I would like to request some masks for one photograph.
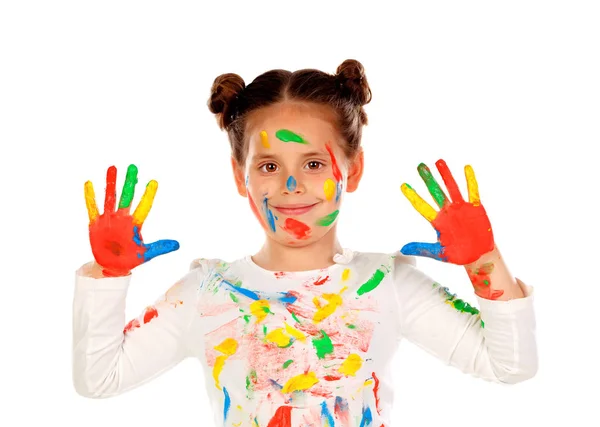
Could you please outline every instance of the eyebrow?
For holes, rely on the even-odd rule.
[[[303,152],[302,157],[329,157],[329,153],[324,151],[312,151],[310,152],[304,153]],[[264,153],[260,153],[262,154],[256,154],[253,158],[254,161],[258,161],[271,158],[276,158],[280,157],[276,154]]]

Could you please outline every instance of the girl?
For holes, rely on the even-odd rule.
[[[231,262],[201,258],[192,262],[190,270],[135,319],[126,324],[123,311],[133,268],[153,258],[177,250],[180,245],[171,239],[145,244],[140,232],[157,190],[157,182],[150,181],[136,211],[130,213],[138,169],[130,165],[116,210],[116,168],[108,168],[104,214],[98,212],[91,182],[85,184],[91,246],[95,260],[78,269],[74,299],[74,385],[80,395],[97,398],[114,396],[145,383],[190,356],[201,360],[217,426],[389,426],[393,388],[390,378],[390,364],[400,340],[404,337],[448,364],[484,380],[513,384],[534,377],[537,367],[532,289],[511,275],[495,245],[491,225],[480,201],[474,171],[465,167],[469,196],[465,201],[444,161],[436,164],[447,188],[447,196],[425,164],[417,168],[440,210],[435,210],[407,184],[401,185],[404,195],[438,232],[437,244],[409,243],[398,253],[364,253],[341,247],[335,230],[345,193],[357,190],[363,171],[361,128],[368,122],[363,107],[372,97],[361,63],[347,59],[333,76],[317,70],[268,71],[246,86],[240,76],[227,73],[216,78],[208,104],[222,129],[227,131],[232,151],[231,163],[237,188],[264,229],[266,239],[258,253]],[[463,301],[416,268],[413,255],[420,255],[463,266],[473,286],[481,311]]]

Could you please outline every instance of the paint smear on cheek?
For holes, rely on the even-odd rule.
[[[332,165],[332,170],[335,178],[337,182],[341,182],[343,178],[336,159],[332,149],[330,145],[326,143],[326,148],[329,153],[331,159]]]
[[[267,228],[267,227],[259,211],[250,194],[251,193],[248,193],[248,197],[252,212],[253,212],[256,217],[259,221],[262,227],[266,232]]]
[[[310,232],[311,230],[309,226],[302,222],[291,218],[287,218],[283,227],[282,228],[287,232],[291,234],[295,237],[300,240],[306,239],[310,237]]]
[[[294,177],[293,176],[289,176],[286,185],[289,191],[295,191],[297,184],[297,183]]]
[[[268,199],[265,197],[263,201],[263,205],[267,219],[267,221],[272,232],[276,232],[275,221],[274,215],[268,206]]]
[[[332,224],[336,219],[339,213],[339,210],[336,210],[336,211],[317,220],[317,225],[322,226],[328,226]]]
[[[324,183],[324,191],[326,198],[329,202],[333,197],[336,189],[336,185],[334,181],[333,180],[328,178]]]

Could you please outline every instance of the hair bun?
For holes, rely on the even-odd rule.
[[[336,73],[336,77],[343,96],[351,99],[356,105],[361,106],[367,104],[371,101],[372,95],[365,73],[364,67],[359,61],[352,59],[348,59],[338,66]]]
[[[227,129],[235,117],[238,96],[245,87],[245,83],[241,76],[234,73],[227,73],[219,76],[215,79],[211,88],[211,94],[208,101],[208,106],[210,111],[215,114],[219,125],[221,129]]]

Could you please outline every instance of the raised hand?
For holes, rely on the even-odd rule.
[[[421,163],[418,167],[418,171],[434,200],[440,209],[439,213],[425,201],[406,183],[402,184],[401,189],[403,193],[413,206],[424,218],[428,220],[437,232],[438,239],[437,243],[427,243],[413,242],[405,245],[401,250],[402,254],[409,255],[424,256],[459,265],[465,265],[475,262],[484,254],[494,250],[494,239],[491,225],[485,210],[480,201],[477,181],[473,170],[470,165],[465,166],[465,173],[468,189],[469,198],[468,202],[463,199],[457,184],[443,159],[437,161],[436,166],[447,188],[450,198],[448,198],[425,164]]]
[[[107,171],[104,213],[100,215],[96,204],[94,190],[91,181],[87,181],[84,186],[85,199],[89,218],[89,236],[92,250],[95,260],[102,267],[104,276],[120,276],[129,274],[133,268],[156,257],[179,249],[179,243],[174,240],[160,240],[150,244],[144,244],[141,234],[141,228],[151,208],[158,186],[156,180],[151,180],[147,185],[143,196],[132,216],[130,212],[130,207],[133,200],[138,171],[136,165],[129,165],[118,207],[115,211],[116,199],[116,179],[117,171],[115,166],[109,167]]]

